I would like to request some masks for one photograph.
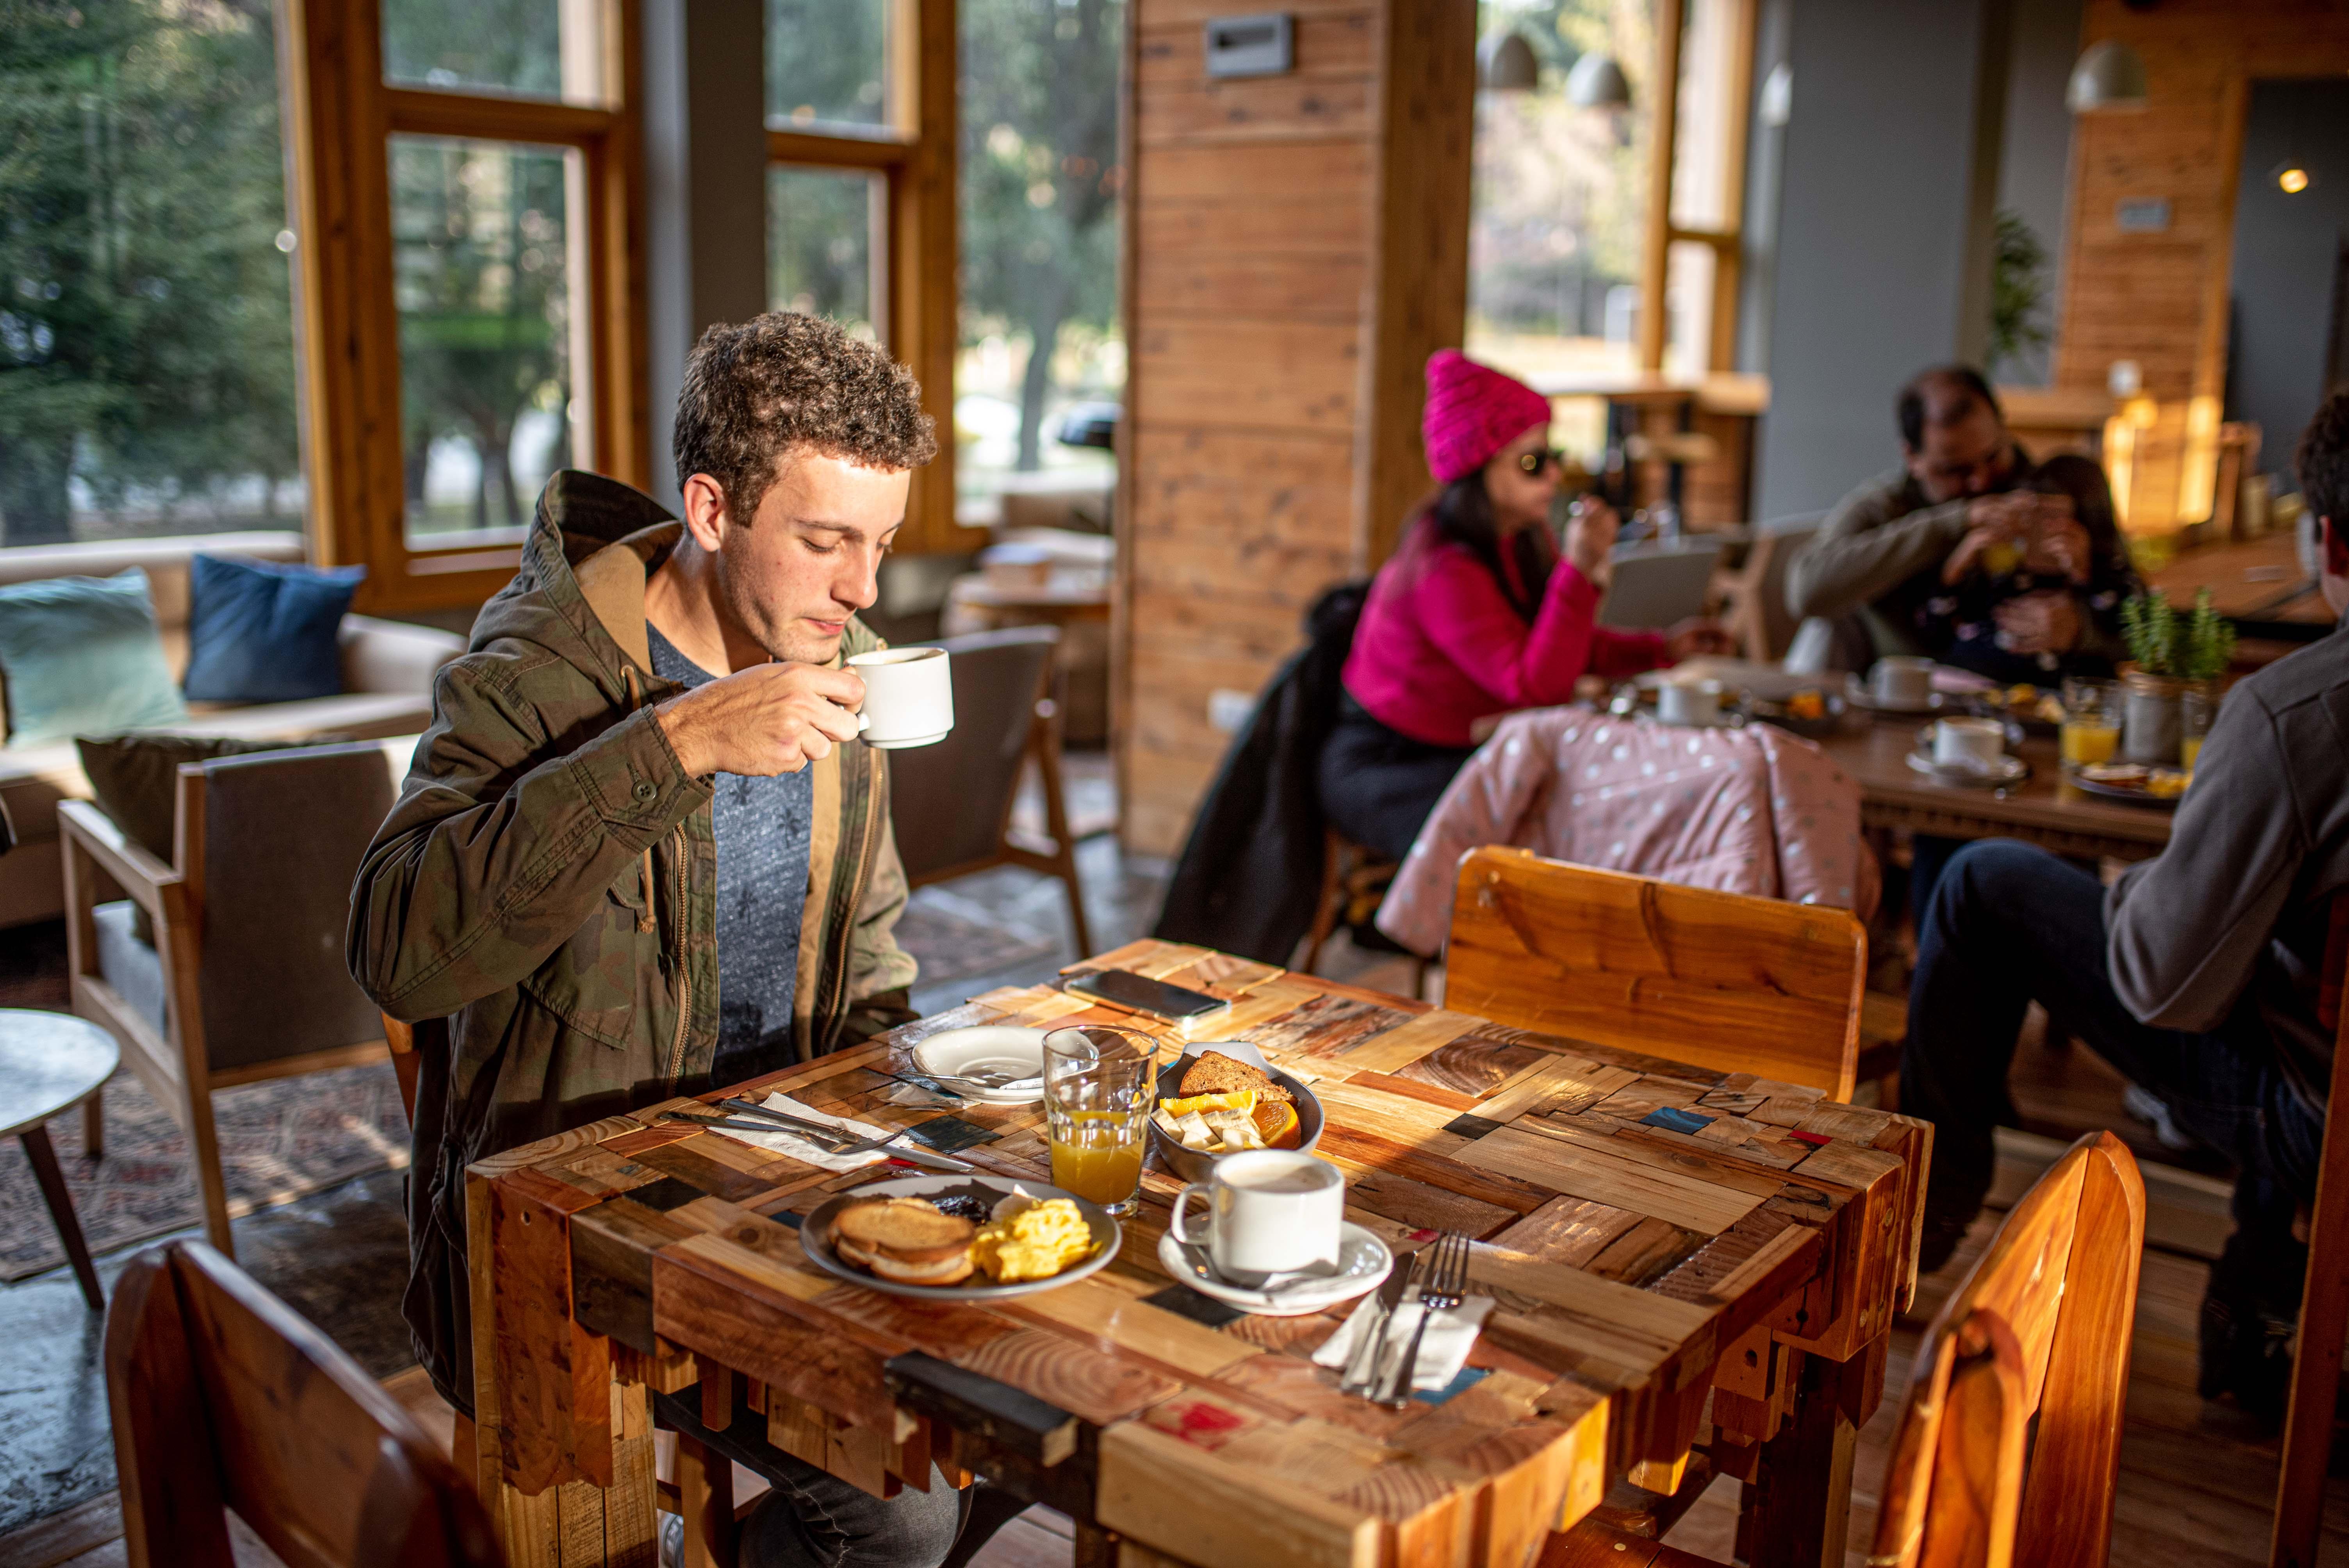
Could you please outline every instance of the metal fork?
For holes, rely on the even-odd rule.
[[[1423,1310],[1395,1374],[1380,1403],[1391,1408],[1404,1408],[1410,1400],[1416,1360],[1429,1318],[1437,1312],[1459,1306],[1464,1299],[1468,1279],[1469,1239],[1462,1233],[1444,1233],[1434,1244],[1433,1260],[1418,1295]]]

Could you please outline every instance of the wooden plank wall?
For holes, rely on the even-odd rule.
[[[1219,688],[1254,694],[1301,640],[1300,616],[1322,588],[1364,572],[1381,553],[1365,520],[1373,484],[1392,491],[1392,462],[1372,474],[1366,430],[1416,425],[1418,387],[1373,368],[1458,339],[1464,301],[1466,143],[1473,90],[1447,89],[1460,176],[1456,219],[1444,211],[1430,228],[1459,237],[1381,256],[1383,191],[1425,189],[1427,160],[1394,168],[1378,136],[1392,59],[1408,74],[1444,67],[1462,83],[1473,81],[1474,0],[1294,0],[1296,69],[1281,77],[1209,82],[1204,69],[1204,22],[1236,11],[1231,0],[1132,0],[1127,314],[1131,361],[1122,482],[1117,738],[1126,843],[1145,854],[1174,854],[1230,738],[1208,723],[1209,696]],[[1449,16],[1448,48],[1393,47],[1388,38]],[[1379,300],[1429,293],[1458,294],[1451,310],[1380,313]]]
[[[2055,385],[2065,389],[2100,390],[2114,360],[2137,360],[2157,412],[2141,437],[2129,520],[2133,531],[2160,531],[2207,516],[2226,357],[2234,214],[2250,79],[2335,76],[2349,70],[2349,6],[2313,0],[2171,0],[2140,12],[2117,0],[2088,0],[2082,45],[2107,37],[2127,42],[2146,61],[2149,91],[2146,110],[2084,115],[2075,121],[2066,278],[2055,353]],[[2123,234],[2116,222],[2120,200],[2158,197],[2172,204],[2167,232]],[[2299,432],[2265,432],[2268,452],[2286,452]],[[2327,301],[2310,301],[2312,330],[2318,330]]]

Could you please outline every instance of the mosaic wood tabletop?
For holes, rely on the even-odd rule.
[[[654,1106],[475,1165],[470,1174],[479,1473],[516,1564],[651,1562],[649,1393],[700,1387],[705,1423],[763,1418],[768,1441],[882,1494],[970,1470],[1075,1517],[1081,1540],[1133,1563],[1526,1564],[1553,1532],[1643,1489],[1668,1495],[1709,1468],[1746,1479],[1756,1562],[1839,1560],[1851,1430],[1876,1404],[1890,1317],[1911,1294],[1930,1127],[1892,1114],[1824,1102],[1816,1090],[1586,1046],[1195,948],[1145,940],[1072,968],[1123,967],[1232,1000],[1214,1035],[1245,1039],[1311,1086],[1328,1115],[1318,1152],[1346,1172],[1349,1217],[1406,1253],[1449,1229],[1475,1237],[1470,1288],[1498,1302],[1450,1397],[1393,1411],[1346,1394],[1309,1357],[1352,1305],[1299,1319],[1241,1315],[1172,1282],[1155,1254],[1179,1181],[1153,1167],[1113,1263],[1082,1282],[992,1305],[927,1304],[845,1284],[804,1257],[796,1220],[836,1191],[905,1171],[882,1165],[842,1175],[670,1121]],[[916,1042],[960,1025],[1105,1023],[1171,1030],[1050,986],[1000,990],[852,1049],[745,1085],[885,1126],[936,1121],[924,1137],[992,1175],[1049,1177],[1040,1106],[909,1107],[888,1099]]]

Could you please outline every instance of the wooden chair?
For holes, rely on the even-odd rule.
[[[2095,1568],[2107,1562],[2145,1217],[2145,1190],[2134,1159],[2109,1131],[2085,1135],[2016,1204],[1973,1269],[1935,1318],[1920,1346],[1880,1497],[1870,1568]],[[1706,1558],[1583,1525],[1553,1539],[1539,1568],[1697,1568]]]
[[[67,801],[57,807],[66,878],[72,1011],[105,1027],[120,1043],[124,1061],[188,1134],[210,1240],[224,1253],[234,1255],[210,1097],[216,1088],[359,1064],[386,1055],[380,1016],[349,976],[343,952],[351,882],[367,843],[393,803],[390,764],[381,746],[364,743],[254,753],[181,767],[172,861],[169,865],[131,840],[91,803]],[[155,934],[151,947],[133,932],[129,903],[101,904],[114,887],[149,915]]]
[[[1725,622],[1747,660],[1774,664],[1785,657],[1799,623],[1788,606],[1785,591],[1786,566],[1817,531],[1818,519],[1810,517],[1761,525],[1754,539],[1743,567],[1731,585]]]
[[[2309,1252],[2283,1440],[2279,1490],[2271,1542],[2271,1568],[2313,1568],[2323,1522],[2344,1342],[2349,1336],[2349,1117],[2337,1121],[2328,1116],[2320,1154],[2318,1184],[2308,1228]],[[2342,1004],[2349,987],[2349,892],[2334,895],[2328,947],[2329,976],[2320,997],[2320,1016],[2336,1030],[2335,1063],[2349,1062],[2349,1009]]]
[[[1546,860],[1522,849],[1487,845],[1463,857],[1446,954],[1445,1006],[1507,1025],[1827,1090],[1833,1099],[1847,1101],[1853,1090],[1867,965],[1866,928],[1846,910],[1686,887],[1649,878]]]
[[[1026,625],[939,642],[951,655],[956,727],[944,742],[890,754],[890,808],[895,842],[911,887],[947,881],[1007,863],[1059,878],[1064,885],[1078,955],[1092,952],[1061,772],[1060,705],[1051,697],[1058,628]],[[1010,820],[1020,781],[1030,761],[1040,773],[1050,847],[1040,849],[1015,838]]]
[[[1325,826],[1323,871],[1314,917],[1299,971],[1315,975],[1324,947],[1341,922],[1351,926],[1371,923],[1400,866]],[[1429,963],[1414,956],[1413,996],[1423,992]]]
[[[469,1485],[406,1411],[338,1347],[211,1247],[182,1241],[142,1253],[122,1273],[107,1324],[105,1356],[128,1557],[131,1568],[232,1568],[235,1561],[222,1510],[232,1510],[291,1568],[492,1568],[502,1563],[485,1514]]]

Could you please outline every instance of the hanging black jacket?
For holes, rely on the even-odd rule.
[[[1264,690],[1202,803],[1167,891],[1154,934],[1282,965],[1310,928],[1322,872],[1324,820],[1316,780],[1320,752],[1337,720],[1342,689],[1340,679],[1369,590],[1367,581],[1331,587],[1315,601],[1303,621],[1309,644],[1284,664]]]

